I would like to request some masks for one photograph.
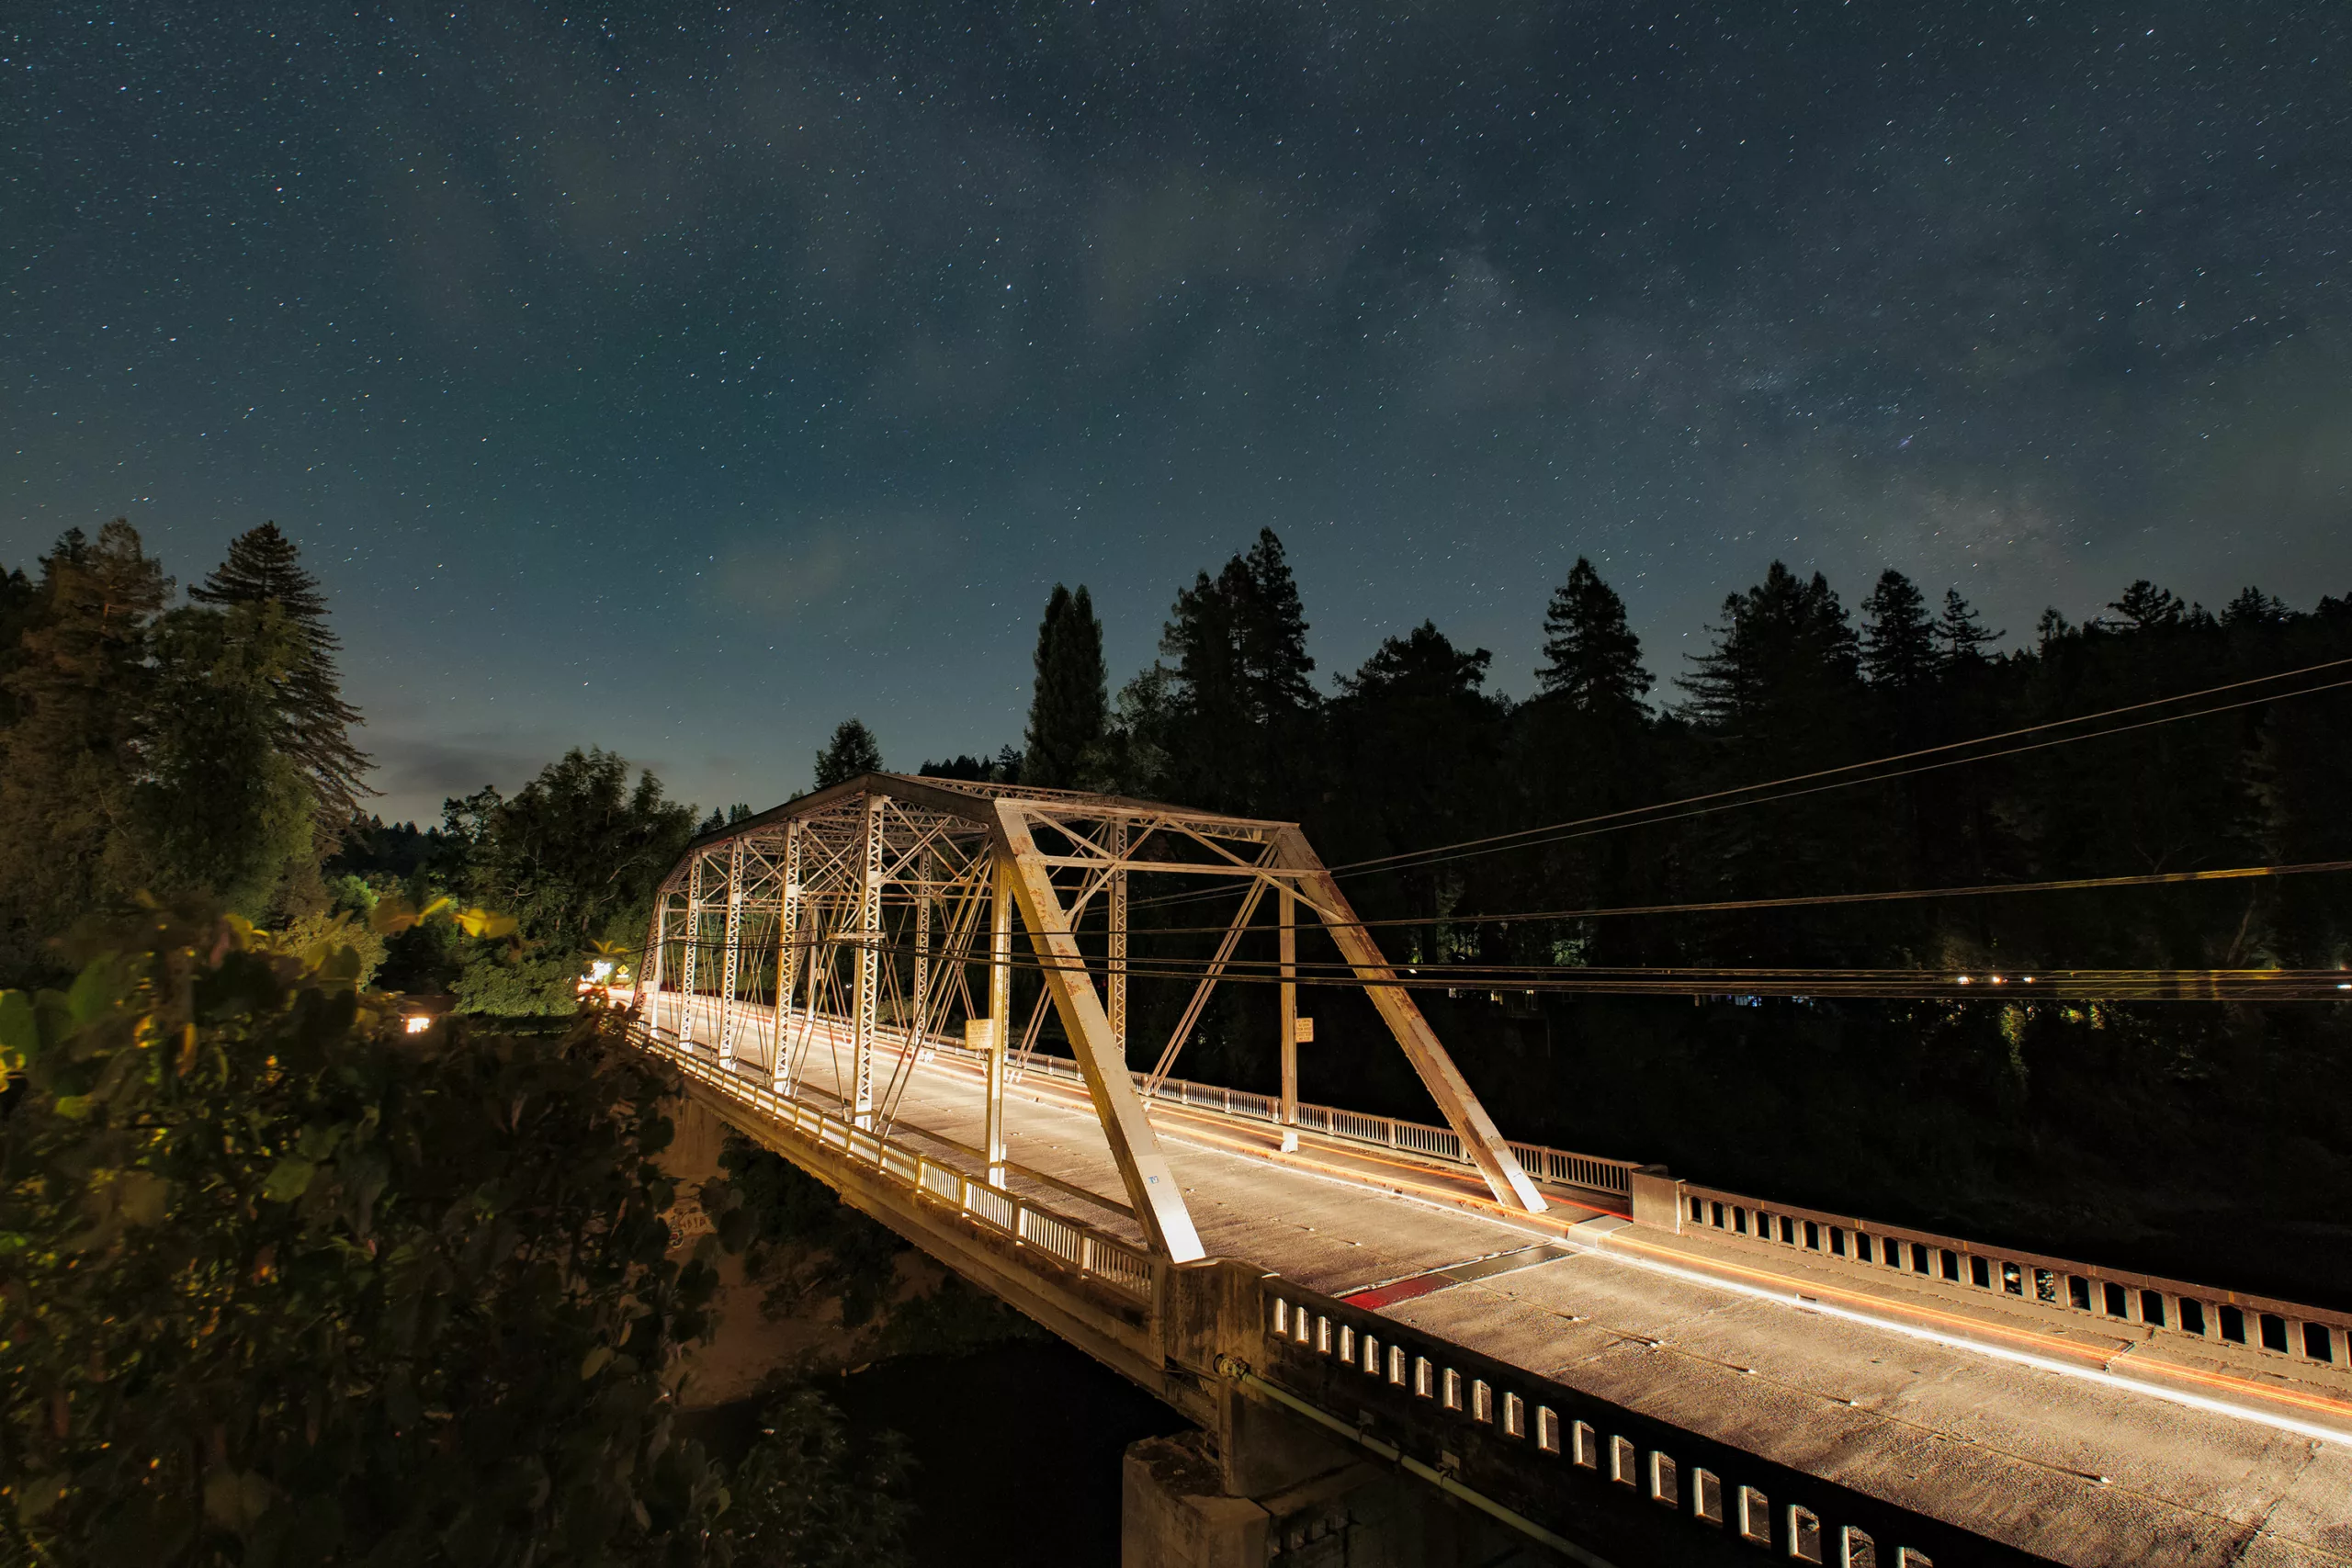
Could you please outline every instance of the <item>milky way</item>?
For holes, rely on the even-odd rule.
[[[842,716],[865,716],[894,765],[1018,739],[1035,615],[1055,580],[1091,585],[1117,674],[1147,660],[1175,588],[1272,525],[1292,548],[1326,675],[1420,618],[1496,651],[1498,685],[1523,694],[1546,592],[1580,553],[1602,564],[1669,674],[1721,600],[1778,558],[1826,571],[1852,604],[1884,565],[1965,592],[2018,637],[2049,602],[2079,621],[2142,574],[2211,604],[2252,581],[2301,604],[2352,584],[2352,44],[2335,5],[1528,6],[653,6],[594,13],[496,6],[348,13],[244,4],[52,8],[0,34],[0,564],[27,564],[62,527],[129,514],[185,581],[265,516],[297,537],[333,591],[389,810],[432,817],[442,795],[519,777],[564,745],[599,741],[654,765],[692,798],[770,803],[805,785],[809,751]]]

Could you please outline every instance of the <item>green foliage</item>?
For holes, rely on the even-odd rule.
[[[296,758],[282,750],[277,694],[303,654],[299,629],[273,602],[239,603],[224,612],[187,606],[163,615],[153,633],[155,703],[143,746],[143,770],[134,798],[151,869],[146,885],[158,893],[179,896],[207,892],[248,919],[265,919],[291,866],[314,859],[311,825],[317,804]]]
[[[350,730],[361,722],[359,713],[342,699],[335,658],[341,643],[328,626],[325,599],[312,575],[300,564],[298,547],[270,521],[232,539],[227,558],[188,593],[192,602],[230,610],[270,608],[281,618],[288,637],[268,684],[271,744],[302,777],[322,828],[334,831],[356,816],[358,798],[371,793],[361,781],[370,760],[350,740]]]
[[[765,1310],[782,1317],[807,1311],[821,1298],[838,1299],[843,1326],[854,1330],[868,1323],[888,1300],[896,1283],[896,1264],[908,1245],[892,1232],[841,1203],[831,1189],[773,1153],[732,1133],[722,1148],[719,1162],[731,1192],[740,1198],[746,1276],[766,1284]]]
[[[599,941],[634,948],[641,942],[653,892],[694,830],[694,808],[668,801],[658,780],[641,772],[632,788],[625,759],[594,749],[569,751],[508,800],[491,789],[446,804],[445,836],[465,854],[458,882],[468,895],[513,914],[520,927],[518,942],[479,942],[468,946],[455,992],[468,1011],[507,1016],[570,1013],[585,956]]]
[[[226,564],[190,594],[198,603],[165,611],[171,586],[127,522],[117,519],[92,539],[72,529],[43,561],[37,586],[19,572],[0,573],[0,977],[53,976],[54,961],[41,943],[93,910],[126,908],[135,891],[213,897],[252,919],[296,919],[323,913],[318,842],[343,825],[366,761],[346,738],[357,716],[337,695],[323,600],[283,536],[267,525],[237,540]]]
[[[1035,678],[1023,752],[1023,777],[1027,784],[1047,787],[1084,787],[1092,781],[1107,717],[1106,675],[1102,654],[1102,631],[1084,584],[1073,593],[1058,583],[1051,593],[1040,627],[1035,659]]]
[[[356,989],[347,947],[297,955],[239,920],[160,908],[89,960],[69,991],[0,997],[0,1048],[26,1083],[0,1134],[0,1290],[9,1314],[0,1340],[0,1468],[12,1481],[0,1530],[18,1552],[58,1563],[691,1562],[728,1497],[721,1477],[695,1450],[671,1443],[662,1374],[679,1343],[700,1333],[714,1275],[705,1262],[667,1260],[669,1185],[650,1160],[670,1138],[662,1079],[594,1013],[560,1040],[533,1043],[446,1032],[410,1038],[379,998]]]
[[[127,522],[107,524],[94,542],[73,529],[41,562],[41,579],[28,600],[12,589],[16,637],[4,682],[15,716],[0,739],[0,962],[18,973],[43,966],[38,944],[98,906],[120,900],[140,882],[142,861],[132,805],[142,736],[154,704],[149,663],[149,635],[171,586]]]
[[[891,1568],[909,1562],[903,1542],[914,1511],[904,1493],[912,1463],[895,1434],[887,1434],[865,1454],[854,1452],[839,1414],[813,1391],[803,1389],[789,1393],[764,1413],[762,1437],[737,1469],[727,1521],[727,1539],[741,1562],[786,1568]]]
[[[861,720],[853,716],[842,721],[836,728],[828,745],[816,755],[814,786],[820,790],[867,773],[883,771],[883,761],[877,740]]]

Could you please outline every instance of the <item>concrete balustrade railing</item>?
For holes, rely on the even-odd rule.
[[[1972,1241],[1919,1229],[1785,1204],[1667,1178],[1654,1168],[1636,1173],[1634,1209],[1637,1224],[1742,1241],[1866,1277],[1903,1276],[1964,1295],[1998,1298],[2011,1306],[2047,1316],[2141,1328],[2187,1344],[2193,1341],[2223,1357],[2344,1371],[2352,1357],[2352,1314]]]
[[[1298,1104],[1298,1126],[1305,1131],[1475,1168],[1452,1129],[1309,1102]],[[1610,1195],[1622,1200],[1631,1196],[1631,1174],[1637,1163],[1513,1141],[1509,1146],[1530,1176],[1541,1182]],[[1170,1077],[1152,1086],[1147,1074],[1133,1074],[1138,1087],[1148,1097],[1270,1125],[1279,1125],[1280,1103],[1274,1097]],[[1014,1073],[1032,1072],[1074,1083],[1083,1081],[1076,1063],[1059,1056],[1032,1056]],[[933,1048],[978,1062],[979,1056],[955,1043],[937,1039]]]
[[[1298,1127],[1309,1133],[1475,1168],[1450,1128],[1303,1101],[1298,1105]],[[1636,1163],[1513,1141],[1510,1145],[1523,1168],[1538,1182],[1627,1200]],[[1146,1097],[1267,1125],[1280,1125],[1280,1103],[1273,1096],[1175,1077],[1152,1082],[1148,1073],[1130,1075]],[[1031,1054],[1015,1060],[1010,1075],[1013,1082],[1031,1073],[1072,1084],[1083,1083],[1077,1062],[1065,1057]],[[985,1057],[946,1035],[928,1034],[922,1049],[978,1066]],[[773,1028],[773,1009],[765,1004],[739,1000],[732,1009],[737,1021],[755,1021],[754,1036]],[[718,1031],[718,998],[706,995],[695,998],[693,1035]],[[685,1012],[673,991],[650,998],[656,1018],[674,1023]],[[879,1025],[877,1038],[899,1052],[906,1049],[915,1032],[899,1025]],[[846,1021],[827,1019],[828,1027],[840,1028]]]
[[[899,1184],[956,1210],[974,1224],[1051,1258],[1070,1269],[1100,1280],[1129,1296],[1149,1303],[1153,1293],[1150,1259],[1141,1250],[917,1150],[706,1059],[694,1044],[640,1024],[630,1032],[634,1043],[673,1064],[680,1072],[847,1158],[877,1170]]]
[[[1394,1319],[1315,1294],[1274,1275],[1263,1280],[1267,1342],[1276,1349],[1268,1375],[1324,1398],[1349,1395],[1340,1413],[1351,1424],[1370,1425],[1375,1413],[1358,1404],[1382,1400],[1425,1422],[1456,1423],[1466,1438],[1515,1440],[1597,1483],[1628,1507],[1671,1510],[1694,1528],[1729,1535],[1788,1561],[1848,1568],[1934,1568],[1928,1551],[1887,1539],[1902,1527],[1900,1512],[1835,1485],[1815,1482],[1804,1502],[1786,1495],[1806,1482],[1791,1472],[1608,1404],[1454,1345],[1421,1336]],[[1282,1350],[1320,1361],[1329,1375],[1320,1382],[1286,1373]]]
[[[1512,1141],[1510,1150],[1532,1177],[1552,1186],[1606,1195],[1629,1205],[1636,1224],[1680,1233],[1700,1231],[1883,1279],[1897,1276],[2060,1318],[2133,1327],[2205,1347],[2222,1358],[2335,1371],[2352,1383],[2352,1314],[2096,1265],[1752,1197],[1671,1178],[1662,1168]],[[1306,1132],[1469,1168],[1451,1129],[1302,1101],[1298,1125]],[[1154,1085],[1140,1072],[1132,1076],[1148,1097],[1266,1126],[1279,1123],[1280,1104],[1272,1096],[1169,1077]],[[1074,1060],[1034,1054],[1018,1061],[1012,1077],[1034,1074],[1080,1086],[1083,1077]],[[668,1017],[693,1011],[695,1023],[717,1023],[717,998],[697,997],[693,1010],[678,1007],[676,993],[663,993],[658,1001]],[[978,1066],[984,1056],[944,1036],[931,1035],[921,1048]],[[913,1032],[888,1025],[876,1032],[897,1051],[908,1050]],[[737,1017],[772,1018],[764,1005],[738,1001]]]

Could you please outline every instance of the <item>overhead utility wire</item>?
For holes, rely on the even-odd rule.
[[[2305,999],[2352,1000],[2352,970],[2041,968],[1987,969],[1948,975],[1914,969],[1695,966],[1599,968],[1533,965],[1389,964],[1387,976],[1366,978],[1343,961],[1297,961],[1295,984],[1309,987],[1499,990],[1690,995],[1695,994],[1958,999],[2007,991],[2058,999]],[[1274,985],[1284,980],[1277,960],[1234,961],[1221,977],[1228,983]],[[1034,953],[1012,955],[1010,967],[1024,972],[1093,975],[1094,961],[1043,958]],[[1130,962],[1130,977],[1195,981],[1203,971],[1178,961]],[[885,953],[910,953],[910,944],[884,941],[876,944]]]
[[[1452,856],[1450,852],[1476,848],[1545,834],[1557,828],[1571,828],[1758,792],[1943,753],[2234,691],[2352,664],[2352,658],[2326,660],[2305,667],[2008,730],[1764,782],[1513,832],[1358,861],[1329,868],[1333,873],[1369,870],[1404,861]],[[2341,681],[2217,706],[2023,748],[2012,748],[1956,761],[1984,760],[2057,744],[2121,733],[2179,718],[2190,718],[2352,684],[2352,681]],[[1883,777],[1899,777],[1923,769],[1907,769]],[[1874,777],[1852,782],[1875,782]]]
[[[2352,685],[2350,678],[2069,736],[1793,790],[1780,787],[1899,762],[2225,693],[2352,664],[2352,659],[2344,659],[1962,740],[1746,785],[1481,838],[1327,867],[1334,876],[1355,876],[1377,870],[1408,870],[1409,864],[1431,864],[1633,828],[1675,821],[1742,807],[1758,805],[2051,748]],[[1132,900],[1130,908],[1182,904],[1215,897],[1221,889]]]
[[[2174,873],[2141,874],[2019,883],[1964,885],[1925,888],[1547,910],[1391,918],[1350,921],[1318,920],[1321,925],[1363,929],[1481,924],[1862,904],[1923,899],[2162,886],[2352,871],[2352,859]],[[1217,933],[1229,929],[1224,926],[1131,928],[1131,938]]]

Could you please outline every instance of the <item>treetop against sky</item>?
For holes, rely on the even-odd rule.
[[[129,514],[163,558],[211,562],[234,535],[275,518],[322,578],[389,809],[406,816],[594,740],[654,764],[685,799],[765,799],[854,711],[893,755],[991,748],[1021,731],[1036,608],[1055,581],[1090,585],[1114,672],[1148,659],[1176,589],[1272,525],[1289,547],[1327,676],[1425,618],[1495,654],[1498,687],[1530,689],[1547,596],[1583,555],[1619,590],[1664,679],[1723,600],[1781,558],[1857,602],[1888,565],[2018,628],[2052,602],[2078,621],[2143,575],[2214,605],[2245,584],[2345,587],[2351,191],[2343,163],[2352,61],[2342,7],[2285,4],[2025,6],[1964,3],[1715,14],[1666,6],[1327,10],[1284,6],[655,8],[575,16],[499,3],[411,17],[256,4],[211,14],[52,7],[7,35],[7,295],[0,340],[0,562],[25,565],[64,527]]]

